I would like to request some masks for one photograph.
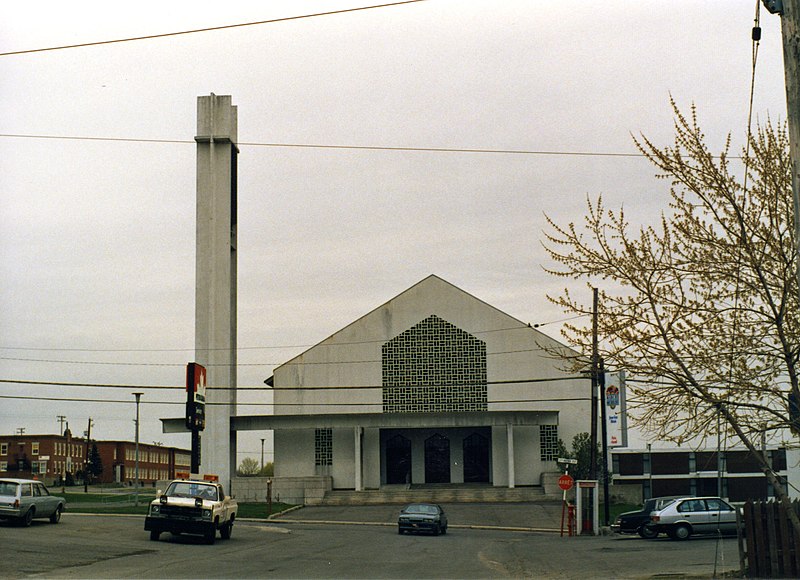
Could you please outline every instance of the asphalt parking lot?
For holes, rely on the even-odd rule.
[[[473,503],[441,504],[447,515],[450,528],[498,528],[512,530],[560,533],[561,528],[562,506],[560,502],[537,503]],[[372,505],[370,506],[307,506],[278,515],[271,520],[276,522],[337,523],[397,525],[397,518],[402,505]]]

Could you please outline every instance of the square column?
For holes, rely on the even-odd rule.
[[[515,488],[515,476],[514,453],[514,438],[513,425],[510,423],[507,424],[507,440],[508,462],[508,488]]]
[[[213,95],[197,97],[197,147],[196,255],[195,330],[195,360],[207,368],[206,425],[202,440],[200,471],[206,474],[216,474],[229,491],[232,477],[236,467],[236,435],[230,430],[230,418],[236,413],[237,317],[237,260],[236,256],[237,214],[237,108],[231,104],[231,97]]]

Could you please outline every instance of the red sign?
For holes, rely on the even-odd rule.
[[[568,474],[563,474],[565,475],[560,476],[558,482],[560,489],[567,491],[571,489],[574,485],[574,481],[573,477]]]

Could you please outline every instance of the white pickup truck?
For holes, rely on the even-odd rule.
[[[222,484],[214,482],[182,479],[172,481],[164,492],[159,492],[157,498],[151,502],[145,521],[144,530],[150,532],[150,540],[157,541],[162,533],[203,535],[207,544],[214,544],[218,529],[223,540],[230,538],[238,507],[236,500],[225,494]]]

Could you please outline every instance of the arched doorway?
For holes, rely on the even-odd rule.
[[[425,440],[425,483],[450,483],[450,443],[448,438],[438,433],[437,433]]]
[[[387,484],[402,484],[411,482],[411,470],[412,462],[411,441],[401,435],[397,434],[386,441],[386,470]]]
[[[487,483],[490,481],[489,476],[489,458],[490,454],[489,443],[489,439],[480,433],[474,432],[463,440],[463,457],[464,483]]]

